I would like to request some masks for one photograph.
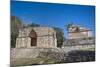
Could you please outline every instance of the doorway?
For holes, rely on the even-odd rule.
[[[37,46],[37,35],[35,31],[33,29],[30,33],[31,42],[31,46]]]
[[[37,39],[35,38],[31,38],[31,46],[36,46],[37,44]]]

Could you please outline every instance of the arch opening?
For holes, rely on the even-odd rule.
[[[30,35],[29,35],[31,39],[31,46],[37,46],[37,35],[35,31],[33,29],[30,33]]]

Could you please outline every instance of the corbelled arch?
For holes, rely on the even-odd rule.
[[[37,46],[37,33],[32,29],[29,35],[29,36],[31,39],[31,46]]]

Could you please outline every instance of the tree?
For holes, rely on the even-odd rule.
[[[19,28],[23,27],[22,26],[22,23],[20,19],[19,18],[15,16],[11,16],[11,47],[15,47],[16,41],[16,39],[18,35]]]
[[[60,47],[60,49],[63,44],[64,38],[65,40],[63,30],[59,28],[55,27],[53,27],[56,32],[57,42],[57,47]]]
[[[29,27],[39,27],[41,25],[34,23],[32,23],[27,26]]]
[[[80,31],[79,27],[75,25],[72,23],[65,25],[68,31],[69,31],[69,28],[74,27],[75,28],[75,32],[79,32]]]

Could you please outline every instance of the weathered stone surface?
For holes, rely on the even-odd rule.
[[[92,31],[86,28],[78,26],[79,25],[75,25],[71,24],[68,28],[68,39],[72,39],[81,38],[85,38],[92,37],[93,36]]]
[[[82,38],[72,39],[68,39],[65,41],[64,41],[62,46],[64,47],[69,46],[73,46],[77,45],[75,46],[80,45],[78,46],[85,45],[90,45],[95,44],[95,38],[91,37],[93,38]]]
[[[73,50],[74,51],[78,51],[76,50],[80,51],[80,53],[78,55],[80,54],[81,53],[82,55],[81,51],[84,52],[82,51],[86,52],[84,51],[90,51],[85,49],[94,48],[94,45],[88,45],[90,46],[86,45],[88,46],[84,45],[86,46],[69,46],[65,48],[59,49],[61,48],[12,48],[11,51],[11,66],[17,66],[28,65],[43,64],[50,64],[57,63],[70,62],[68,61],[73,62],[75,61],[74,60],[74,59],[76,59],[75,62],[76,60],[77,62],[77,58],[75,58],[71,58],[72,56],[73,57],[75,56],[71,55],[71,56],[69,54],[71,51],[73,55]],[[91,58],[93,58],[96,56],[93,54],[94,57]],[[79,62],[80,60],[82,62],[79,57],[78,60],[79,58]],[[76,56],[75,57],[78,56],[77,55],[77,53]],[[86,58],[85,58],[86,60],[88,59]],[[81,50],[84,49],[86,50]],[[90,52],[89,54],[91,54]],[[82,59],[84,59],[83,57]],[[71,57],[69,58],[71,59],[68,58]]]
[[[16,41],[16,48],[28,48],[35,47],[48,48],[52,48],[57,47],[57,44],[56,33],[54,29],[47,27],[33,27],[29,28],[26,28],[19,30],[19,33],[18,37]]]
[[[35,57],[39,56],[40,53],[67,53],[73,50],[90,50],[95,48],[95,45],[93,44],[89,45],[82,45],[70,46],[59,48],[36,48],[38,47],[34,48],[12,48],[11,51],[11,58],[37,58]]]
[[[73,62],[74,60],[76,58],[72,59],[73,58],[68,59],[69,57],[75,57],[73,56],[74,55],[70,56],[70,54],[68,57],[69,51],[70,52],[72,52],[73,55],[73,52],[74,51],[75,51],[77,55],[77,50],[79,54],[82,52],[86,54],[90,54],[88,51],[93,51],[93,59],[95,55],[94,56],[95,46],[95,38],[91,37],[88,37],[87,34],[83,35],[83,33],[75,32],[77,30],[75,30],[76,28],[70,30],[74,31],[76,34],[71,35],[72,36],[67,39],[69,40],[67,40],[63,43],[62,48],[57,48],[57,42],[55,29],[54,31],[52,28],[44,27],[35,27],[33,28],[24,28],[24,29],[19,31],[19,35],[16,41],[16,48],[11,48],[11,62],[12,64],[10,65],[26,65],[43,64],[57,63],[66,62],[70,62],[68,61]],[[80,59],[81,56],[79,56],[78,61],[81,61]],[[71,33],[68,34],[74,33],[70,31]],[[86,60],[87,56],[85,59],[86,62],[87,58]],[[75,61],[77,61],[77,57],[76,59]],[[83,29],[80,30],[83,31]],[[78,36],[77,34],[78,34],[80,34]],[[85,37],[84,37],[85,35],[87,36]],[[83,60],[81,60],[84,61],[84,57]],[[73,60],[73,61],[69,61],[72,60]],[[82,37],[80,36],[84,36]],[[85,52],[86,50],[86,53]]]

